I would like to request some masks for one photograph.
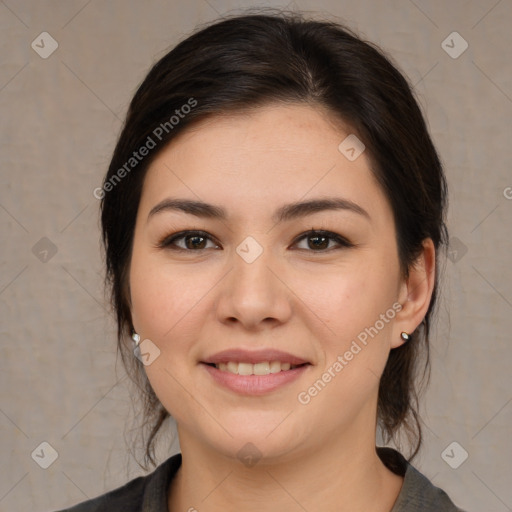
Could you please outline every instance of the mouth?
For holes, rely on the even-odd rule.
[[[213,384],[242,396],[263,396],[287,386],[303,376],[312,364],[295,358],[292,362],[275,359],[267,360],[257,360],[253,354],[252,361],[241,360],[237,361],[230,360],[235,356],[231,355],[226,361],[226,356],[216,356],[220,361],[214,362],[210,360],[201,362],[200,366],[205,369]]]
[[[229,362],[209,363],[203,363],[218,370],[236,375],[249,376],[253,375],[260,376],[284,372],[308,365],[311,363],[293,364],[288,362],[274,361],[263,361],[255,363],[246,362],[228,361]]]
[[[264,348],[257,350],[249,350],[238,348],[231,348],[217,353],[200,362],[200,366],[205,369],[213,383],[238,394],[243,395],[261,396],[288,385],[305,374],[312,363],[298,356],[283,351],[270,348]]]

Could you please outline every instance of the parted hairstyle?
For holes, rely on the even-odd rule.
[[[101,223],[106,269],[105,283],[117,321],[117,346],[127,373],[139,389],[143,410],[143,423],[140,429],[145,450],[144,462],[156,466],[155,455],[156,434],[169,415],[156,396],[145,374],[143,365],[134,355],[130,337],[133,330],[130,310],[129,271],[136,218],[145,174],[154,157],[177,135],[195,123],[209,117],[249,111],[270,104],[307,104],[327,109],[364,143],[372,170],[393,211],[400,268],[404,279],[422,250],[422,241],[431,237],[436,249],[436,270],[441,248],[446,248],[448,237],[446,224],[447,186],[442,166],[411,86],[388,55],[373,43],[366,41],[339,22],[309,18],[299,13],[273,9],[224,17],[197,29],[154,64],[134,95],[103,183],[101,207]],[[406,343],[391,350],[379,386],[377,414],[378,426],[384,442],[394,442],[399,448],[402,434],[406,435],[411,461],[418,452],[422,441],[418,395],[430,375],[429,336],[439,282],[437,269],[433,295],[425,318]],[[144,146],[151,147],[144,157],[133,162],[133,152]]]

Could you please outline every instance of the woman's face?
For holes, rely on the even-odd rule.
[[[400,275],[392,210],[372,174],[365,151],[356,158],[358,148],[348,143],[338,146],[351,133],[333,125],[322,111],[306,105],[272,106],[244,115],[210,119],[181,134],[153,160],[145,180],[136,222],[130,276],[133,325],[143,341],[147,375],[158,398],[177,422],[181,443],[192,442],[230,457],[252,444],[265,457],[293,457],[329,442],[351,439],[355,447],[360,436],[374,436],[378,386],[390,349],[402,343],[396,314],[406,297]],[[290,204],[322,200],[344,201],[339,208],[286,207]],[[171,207],[170,200],[205,202],[210,208],[195,208],[196,214]],[[293,370],[275,362],[285,362],[291,355],[307,364]],[[228,368],[209,366],[206,362],[230,360]],[[172,234],[198,230],[202,233],[189,233],[171,242]],[[312,229],[332,232],[328,234],[308,234]],[[246,351],[219,356],[215,355],[228,350]],[[271,372],[268,376],[234,375]],[[225,218],[206,213],[224,211]],[[268,353],[272,349],[286,354]]]

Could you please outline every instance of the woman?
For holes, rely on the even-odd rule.
[[[446,181],[423,118],[406,80],[381,51],[338,24],[279,13],[236,16],[213,23],[187,38],[154,65],[133,98],[103,186],[94,193],[102,199],[102,224],[108,278],[118,322],[118,346],[129,374],[146,387],[146,415],[151,427],[145,458],[156,466],[152,453],[156,433],[169,415],[176,420],[181,450],[151,473],[68,511],[288,511],[301,510],[389,512],[461,510],[410,463],[422,444],[417,406],[416,373],[428,367],[429,332],[437,290],[439,252],[446,244]],[[376,429],[385,441],[399,446],[404,433],[412,450],[408,460],[396,449],[376,447]]]

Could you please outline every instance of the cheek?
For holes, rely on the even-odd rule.
[[[140,241],[136,235],[135,239],[130,268],[130,287],[132,310],[132,317],[135,329],[144,337],[148,338],[157,343],[164,332],[172,327],[171,321],[178,302],[172,287],[166,284],[162,277],[161,267],[156,265],[154,259],[141,245]]]
[[[153,255],[143,250],[134,250],[130,273],[130,282],[132,306],[132,315],[134,326],[144,336],[151,339],[165,352],[172,339],[173,352],[179,351],[181,346],[191,343],[186,340],[193,336],[193,331],[204,322],[208,311],[205,307],[208,291],[216,284],[211,272],[205,272],[196,266],[167,264],[161,255]]]
[[[323,283],[327,294],[321,293],[315,287],[316,293],[310,288],[308,306],[319,315],[327,326],[317,337],[318,346],[322,348],[322,358],[319,362],[317,371],[310,381],[308,387],[303,389],[301,399],[311,400],[311,411],[321,413],[324,419],[329,418],[333,425],[352,421],[354,416],[367,404],[376,399],[380,377],[384,369],[389,353],[389,336],[393,319],[396,313],[394,309],[393,281],[381,272],[353,272],[343,275],[333,274],[330,280]],[[339,410],[342,403],[344,410]],[[369,421],[373,420],[370,414]]]
[[[320,362],[320,366],[328,367],[336,361],[338,356],[347,355],[348,365],[353,369],[366,367],[379,375],[383,369],[389,353],[389,336],[396,311],[392,308],[396,298],[396,283],[393,274],[375,261],[373,265],[358,269],[352,268],[348,271],[331,272],[328,279],[315,279],[316,286],[305,287],[301,294],[310,309],[317,314],[313,317],[322,320],[316,323],[322,329],[318,333],[325,360]],[[357,379],[357,372],[346,371],[353,379]]]
[[[338,270],[330,270],[323,275],[317,273],[313,279],[300,279],[300,295],[310,308],[317,313],[317,317],[330,327],[337,333],[353,334],[365,326],[371,319],[373,323],[386,308],[392,306],[386,304],[392,299],[391,288],[391,281],[380,275],[375,269],[375,265],[370,268],[361,268],[357,265],[353,265],[349,268],[342,268]],[[380,311],[386,305],[384,310]]]
[[[191,364],[196,364],[194,348],[201,335],[200,330],[208,312],[205,301],[201,300],[212,286],[203,273],[193,271],[191,266],[186,270],[164,264],[146,251],[134,251],[130,273],[130,281],[132,305],[132,316],[135,329],[141,334],[141,338],[150,340],[159,348],[159,356],[149,365],[143,367],[155,393],[163,405],[176,420],[183,421],[191,414],[190,409],[195,403],[184,401],[183,396],[188,392],[195,396],[200,395],[200,390],[195,389],[188,374]]]

